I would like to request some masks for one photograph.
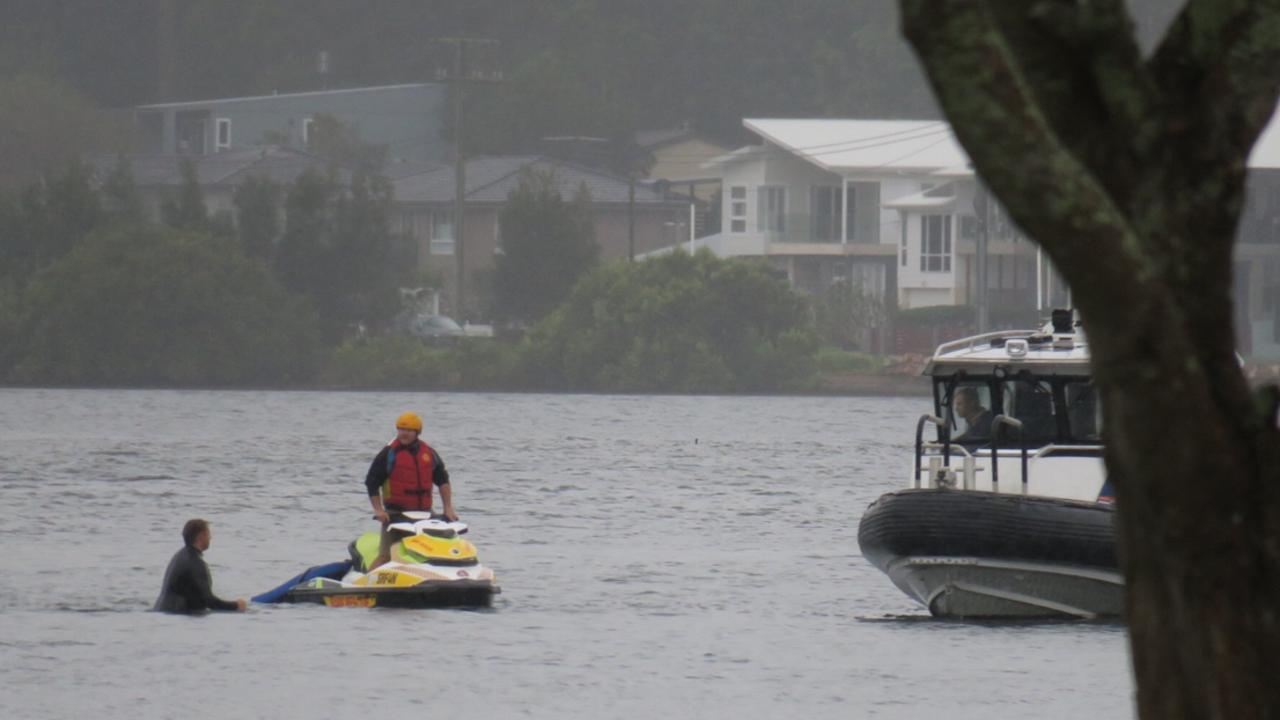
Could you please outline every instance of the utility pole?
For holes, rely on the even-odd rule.
[[[157,0],[157,25],[157,80],[155,102],[168,102],[175,99],[176,77],[176,59],[177,55],[175,37],[177,33],[177,11],[174,0]]]
[[[472,46],[496,46],[496,40],[486,38],[452,37],[435,39],[435,42],[452,47],[453,53],[451,69],[441,65],[436,68],[436,78],[450,85],[454,112],[454,142],[455,192],[453,218],[455,265],[455,303],[454,314],[458,320],[466,320],[465,243],[465,208],[466,186],[464,130],[464,91],[466,83],[494,83],[502,81],[502,72],[496,69],[472,68],[468,66],[467,49]]]

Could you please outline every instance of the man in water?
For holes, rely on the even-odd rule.
[[[153,609],[164,612],[193,614],[211,610],[245,611],[247,605],[245,599],[238,599],[233,602],[220,599],[213,594],[210,571],[202,556],[211,543],[211,532],[208,522],[202,519],[190,519],[183,528],[184,547],[173,556],[166,570],[160,594]]]
[[[421,417],[412,412],[406,412],[397,419],[395,439],[380,451],[371,463],[365,483],[374,517],[382,523],[382,533],[378,556],[369,568],[371,570],[389,561],[392,542],[388,529],[392,516],[407,511],[432,511],[432,485],[438,487],[442,503],[441,513],[448,522],[459,519],[453,507],[449,475],[441,458],[435,450],[419,439],[423,426]]]
[[[980,404],[977,388],[972,386],[964,386],[956,389],[953,403],[954,415],[961,418],[966,422],[966,430],[954,439],[957,442],[971,442],[987,440],[991,437],[993,417],[991,412]]]

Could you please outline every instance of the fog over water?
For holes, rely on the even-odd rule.
[[[441,713],[466,718],[781,718],[994,718],[1014,711],[1029,718],[1131,718],[1133,689],[1123,627],[1115,624],[988,624],[933,621],[858,555],[856,521],[869,501],[904,482],[915,418],[925,409],[920,398],[835,398],[33,390],[0,390],[0,568],[0,718],[339,717]],[[453,475],[456,504],[485,562],[495,567],[504,590],[490,611],[405,611],[276,606],[193,619],[149,613],[184,519],[203,515],[214,524],[208,559],[221,597],[246,597],[274,586],[307,565],[341,559],[355,534],[373,528],[361,479],[374,452],[391,437],[392,418],[405,409],[418,410]]]

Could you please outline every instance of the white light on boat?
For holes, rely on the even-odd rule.
[[[1022,339],[1011,339],[1006,342],[1006,351],[1009,357],[1014,358],[1021,358],[1026,356],[1028,349],[1028,344],[1026,340]]]

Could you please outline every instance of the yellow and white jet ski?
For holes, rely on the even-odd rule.
[[[493,571],[480,563],[475,546],[461,537],[469,528],[462,522],[448,522],[424,512],[405,512],[388,526],[396,540],[391,549],[391,561],[371,570],[367,569],[379,550],[380,532],[366,532],[349,545],[351,560],[312,568],[272,591],[253,598],[255,602],[318,603],[334,607],[386,607],[409,608],[442,607],[487,607],[500,590]]]

